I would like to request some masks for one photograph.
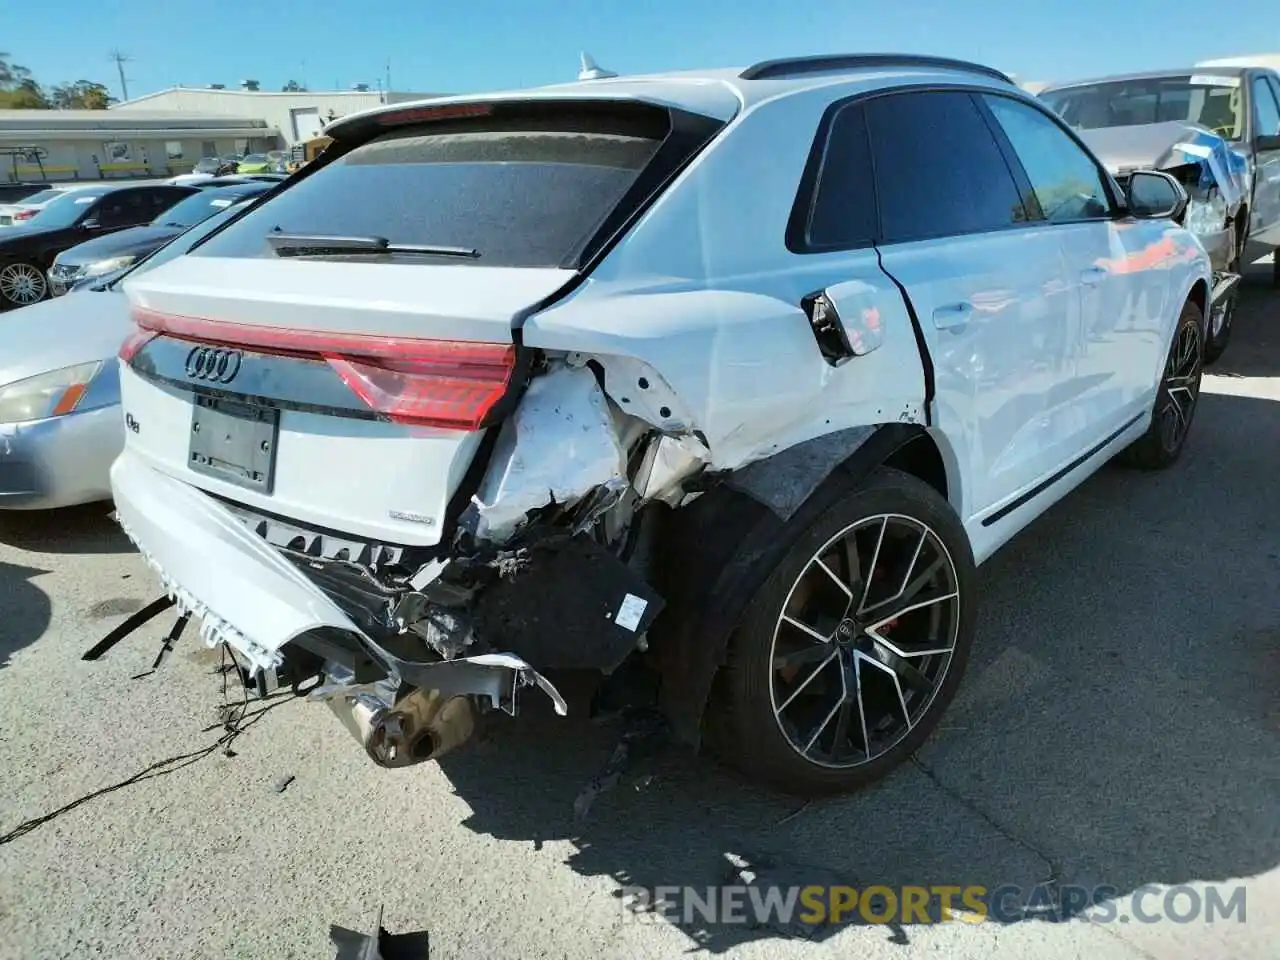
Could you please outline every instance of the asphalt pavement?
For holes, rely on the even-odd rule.
[[[432,957],[676,957],[692,951],[752,958],[1121,958],[1274,960],[1280,936],[1280,481],[1280,295],[1268,289],[1269,266],[1249,274],[1232,345],[1208,378],[1183,461],[1161,475],[1106,468],[1034,524],[981,570],[982,613],[975,653],[958,699],[917,759],[862,794],[808,805],[762,791],[707,761],[670,751],[642,761],[577,821],[572,802],[614,749],[616,730],[533,710],[444,761],[391,772],[374,769],[325,707],[282,698],[222,748],[220,657],[189,634],[158,672],[147,674],[168,622],[156,621],[95,665],[79,661],[83,650],[157,594],[155,580],[101,507],[0,518],[0,835],[84,797],[85,801],[0,844],[0,958],[333,958],[330,924],[371,933],[379,918],[392,935],[429,934]],[[624,888],[723,884],[742,859],[765,876],[841,885],[1017,887],[1036,908],[972,922],[853,923],[803,930],[637,913],[624,904]],[[1193,905],[1239,896],[1242,910],[1209,922]]]

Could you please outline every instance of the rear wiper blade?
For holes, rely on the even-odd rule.
[[[393,244],[385,237],[376,236],[309,235],[280,233],[271,233],[265,237],[276,253],[283,256],[310,256],[368,254],[401,254],[475,258],[480,256],[479,251],[471,248],[437,245]]]

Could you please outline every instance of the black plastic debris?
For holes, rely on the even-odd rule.
[[[652,755],[669,742],[669,729],[664,716],[656,710],[636,710],[623,716],[624,732],[604,768],[584,787],[575,800],[574,809],[575,818],[581,820],[585,818],[595,800],[601,795],[615,788],[620,782],[623,776],[638,760]]]
[[[175,601],[166,595],[153,601],[144,608],[133,614],[112,630],[96,644],[82,655],[82,661],[94,661],[98,660],[133,632],[166,610],[174,606]],[[184,623],[186,618],[181,618]]]
[[[337,949],[334,960],[429,960],[430,951],[429,934],[425,931],[405,934],[391,935],[382,925],[383,908],[379,907],[377,929],[374,935],[367,935],[335,925],[330,927],[330,939]]]
[[[278,779],[274,786],[274,791],[278,793],[283,793],[294,780],[296,779],[294,775],[288,774]]]
[[[130,679],[140,679],[156,672],[163,661],[167,653],[171,652],[176,642],[181,636],[190,619],[186,615],[181,615],[177,619],[162,644],[150,669],[135,675]]]
[[[583,536],[544,541],[529,549],[526,562],[515,575],[500,578],[477,599],[473,622],[476,635],[499,649],[508,649],[542,670],[598,670],[607,674],[616,669],[635,649],[664,606],[664,601],[642,576],[601,545]]]

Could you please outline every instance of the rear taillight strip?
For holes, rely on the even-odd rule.
[[[323,360],[336,372],[349,389],[375,413],[391,422],[464,430],[478,430],[506,392],[515,368],[516,352],[514,344],[381,336],[262,326],[165,314],[137,307],[132,311],[137,330],[121,347],[120,356],[128,362],[149,342],[158,337],[200,344],[219,344],[258,354]]]

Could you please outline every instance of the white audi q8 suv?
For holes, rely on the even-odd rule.
[[[657,709],[678,741],[709,744],[754,776],[802,793],[847,790],[882,777],[928,737],[960,683],[978,619],[976,565],[1116,454],[1144,469],[1177,461],[1196,410],[1211,272],[1203,247],[1180,224],[1188,198],[1169,175],[1137,172],[1123,191],[1058,117],[995,70],[949,59],[873,54],[770,61],[745,69],[615,78],[382,107],[335,121],[324,156],[179,258],[127,284],[136,330],[121,350],[122,414],[130,429],[111,476],[119,519],[184,615],[201,618],[206,642],[227,644],[254,684],[289,683],[338,712],[379,766],[399,766],[437,757],[466,739],[481,713],[517,710],[516,694],[547,696],[564,713],[556,677],[570,669],[654,677]]]

